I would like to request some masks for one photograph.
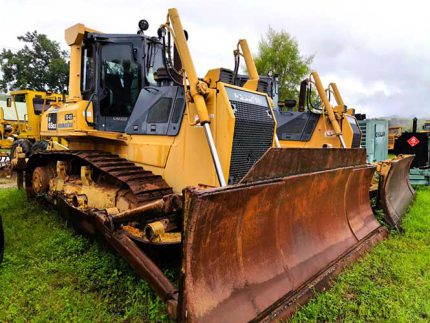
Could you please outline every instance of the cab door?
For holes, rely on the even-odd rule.
[[[102,131],[124,132],[129,118],[132,112],[141,88],[141,65],[137,62],[136,58],[142,56],[142,41],[139,39],[134,40],[119,37],[118,39],[112,38],[97,42],[97,53],[99,58],[97,61],[97,74],[96,81],[97,93],[95,102],[95,128]]]

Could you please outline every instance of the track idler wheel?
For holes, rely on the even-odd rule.
[[[50,179],[54,177],[54,170],[51,168],[46,166],[44,167],[36,167],[33,172],[32,177],[32,188],[35,194],[39,196],[45,194],[49,189],[49,185]]]

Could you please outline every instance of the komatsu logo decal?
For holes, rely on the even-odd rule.
[[[48,116],[48,130],[56,130],[57,128],[57,113],[49,113]]]
[[[60,123],[58,124],[58,128],[69,128],[73,127],[73,123],[71,122],[68,122],[64,123]]]
[[[126,117],[113,117],[112,119],[115,121],[127,121],[128,118]]]
[[[267,98],[263,95],[249,92],[232,88],[228,87],[226,87],[226,89],[228,96],[230,100],[240,102],[267,107],[268,107]]]

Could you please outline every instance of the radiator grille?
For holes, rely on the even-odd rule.
[[[367,123],[365,122],[359,122],[359,126],[361,130],[362,135],[361,140],[361,146],[362,148],[366,148],[367,129]]]
[[[274,130],[274,121],[269,108],[264,106],[237,101],[230,101],[231,105],[236,117],[235,124],[231,161],[229,175],[229,184],[234,184],[239,182],[249,170],[262,156],[272,145]]]
[[[350,116],[347,116],[347,119],[352,129],[353,133],[353,137],[352,144],[351,148],[360,148],[360,147],[362,143],[362,135],[360,131],[360,129],[357,123],[355,118]]]

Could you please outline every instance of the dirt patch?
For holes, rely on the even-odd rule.
[[[0,178],[0,189],[13,188],[17,187],[16,182],[16,178],[8,177],[4,177],[6,178]]]

